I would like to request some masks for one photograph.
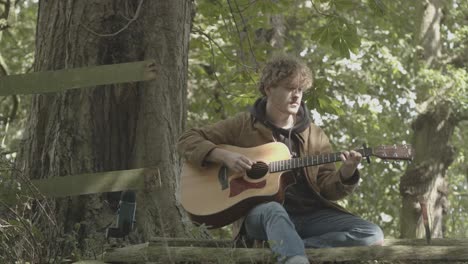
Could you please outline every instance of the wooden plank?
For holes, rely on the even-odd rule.
[[[16,94],[32,94],[54,92],[59,92],[71,89],[109,84],[122,83],[156,79],[155,64],[154,60],[141,61],[126,63],[76,68],[53,71],[37,72],[26,74],[4,76],[0,78],[0,96],[4,96]]]
[[[227,239],[223,240],[215,239],[204,239],[182,238],[173,238],[155,237],[150,240],[151,245],[164,245],[173,247],[184,246],[207,247],[238,247],[242,246],[242,243],[236,243],[232,240]],[[447,238],[433,238],[430,245],[428,245],[425,239],[395,239],[391,238],[389,239],[385,239],[384,246],[395,246],[399,245],[412,246],[466,246],[468,249],[468,239],[460,238],[461,239]]]
[[[104,264],[107,262],[103,262],[98,260],[81,260],[79,261],[71,263],[74,264]]]
[[[384,242],[384,246],[394,246],[398,245],[417,246],[464,246],[468,248],[468,238],[432,238],[431,241],[430,245],[428,245],[426,239],[385,239]]]
[[[50,179],[32,180],[32,182],[42,194],[48,197],[61,197],[79,195],[127,190],[137,190],[145,188],[150,188],[156,186],[158,177],[160,176],[157,168],[143,168],[140,169],[113,171],[98,173],[85,174],[48,178]]]
[[[174,263],[190,261],[201,263],[206,263],[211,262],[220,263],[236,261],[234,263],[275,263],[274,257],[269,249],[245,248],[212,248],[190,247],[164,247],[147,244],[135,245],[106,252],[103,257],[103,262],[125,262],[129,263],[157,261],[161,263]],[[307,256],[312,261],[334,261],[338,262],[360,260],[358,261],[381,260],[423,260],[446,261],[464,261],[468,260],[468,251],[465,246],[373,246],[371,247],[347,247],[315,249],[306,249]]]
[[[312,249],[307,249],[306,251],[310,260],[327,261],[334,261],[338,262],[347,261],[353,261],[357,260],[361,261],[380,260],[390,260],[411,261],[420,260],[443,261],[464,261],[468,260],[468,251],[465,246],[373,246],[371,247],[350,247],[334,248]]]
[[[174,238],[158,237],[154,237],[150,239],[150,245],[168,246],[172,247],[176,246],[183,246],[206,247],[222,247],[226,248],[235,247],[236,245],[235,241],[231,240],[208,239],[203,239],[181,238]]]

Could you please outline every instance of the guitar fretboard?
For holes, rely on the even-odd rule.
[[[341,151],[336,153],[332,153],[313,156],[302,157],[290,159],[288,160],[274,161],[269,164],[269,168],[270,172],[277,172],[295,169],[304,167],[313,166],[341,161]],[[364,157],[369,157],[372,153],[372,148],[367,148],[365,149],[354,150],[358,152]]]

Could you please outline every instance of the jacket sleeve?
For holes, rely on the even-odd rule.
[[[240,135],[247,113],[241,113],[231,118],[217,122],[217,123],[200,128],[196,128],[190,129],[182,134],[179,138],[177,148],[179,154],[188,161],[195,165],[204,166],[206,157],[217,145],[222,144],[235,145],[236,140]]]
[[[317,177],[317,183],[319,187],[321,195],[325,198],[329,200],[335,201],[343,198],[354,191],[358,184],[360,177],[359,172],[357,169],[351,178],[344,182],[342,181],[340,173],[336,168],[335,163],[327,163],[319,166]],[[320,147],[320,153],[332,153],[333,151],[330,143],[328,138],[323,131],[321,131],[319,143]]]

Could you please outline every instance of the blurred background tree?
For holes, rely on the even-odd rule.
[[[37,3],[30,1],[21,1],[8,0],[0,2],[0,77],[6,75],[27,73],[32,71],[32,67],[34,56],[35,33],[37,12]],[[27,96],[19,96],[13,95],[0,98],[0,125],[1,147],[2,153],[10,160],[15,159],[19,141],[23,132],[29,101]]]

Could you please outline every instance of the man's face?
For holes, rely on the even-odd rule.
[[[294,76],[288,78],[281,81],[276,85],[272,87],[268,87],[265,91],[267,95],[268,100],[273,108],[277,111],[286,114],[291,114],[295,115],[300,108],[303,92],[303,88],[299,77]]]

